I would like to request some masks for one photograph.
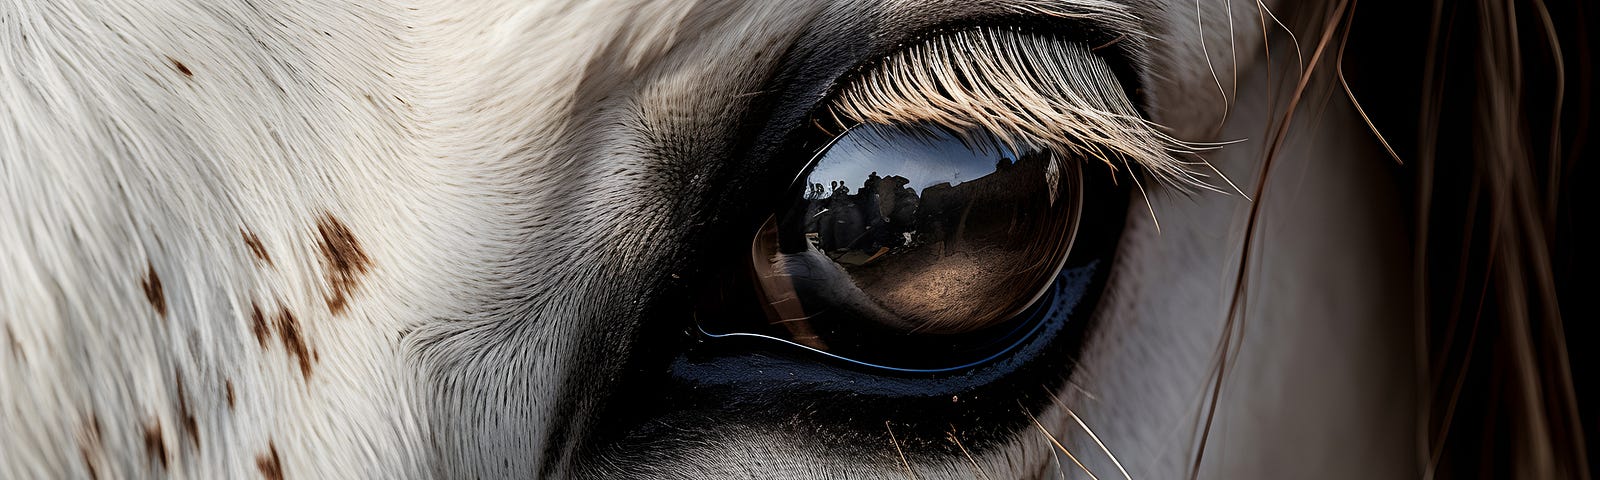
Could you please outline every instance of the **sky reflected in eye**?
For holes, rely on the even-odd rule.
[[[994,173],[1000,159],[1014,164],[1017,156],[987,133],[968,134],[972,138],[966,142],[955,134],[941,129],[864,124],[853,128],[825,153],[808,177],[814,188],[818,183],[826,186],[829,193],[840,185],[856,192],[875,171],[880,176],[900,176],[910,181],[906,186],[920,192],[941,182],[955,185]]]

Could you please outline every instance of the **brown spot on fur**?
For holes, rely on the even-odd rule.
[[[176,386],[178,401],[178,411],[181,430],[188,436],[193,447],[198,450],[200,446],[199,439],[199,434],[195,417],[187,404],[187,397],[184,387],[182,374],[175,371]]]
[[[269,439],[268,452],[257,455],[256,460],[257,466],[263,477],[269,480],[282,480],[284,477],[282,466],[281,458],[273,442]]]
[[[4,330],[12,356],[20,363],[26,361],[26,356],[20,343],[15,336],[13,331],[10,325],[5,325]]]
[[[142,281],[141,286],[148,301],[160,316],[165,317],[167,310],[167,304],[164,295],[162,284],[159,277],[151,264],[147,260],[147,272],[145,277]]]
[[[330,214],[325,213],[316,221],[320,239],[319,246],[327,271],[325,275],[330,294],[325,300],[332,314],[338,315],[343,312],[347,305],[350,294],[359,286],[358,281],[360,276],[368,271],[371,265],[371,261],[349,229],[341,222]]]
[[[88,447],[80,445],[80,454],[85,465],[89,478],[97,480],[99,478],[97,461],[94,455]]]
[[[252,301],[250,319],[251,330],[258,341],[259,346],[264,350],[267,346],[271,335],[271,331],[264,315],[258,304]]]
[[[234,388],[231,380],[225,380],[225,396],[228,407],[230,411],[234,409],[236,400]]]
[[[97,443],[103,439],[102,429],[97,414],[91,412],[90,422],[87,424],[89,436]]]
[[[187,77],[192,77],[193,73],[185,64],[178,60],[171,57],[167,57],[167,59],[176,69]]]
[[[102,444],[103,436],[97,414],[91,413],[89,421],[81,429],[78,439],[80,454],[90,478],[98,480],[98,458],[103,448]]]
[[[308,379],[311,374],[311,363],[312,359],[302,336],[299,323],[292,313],[285,309],[279,312],[275,319],[275,324],[283,344],[288,354],[297,359],[304,378]]]
[[[252,302],[250,318],[251,328],[262,349],[266,349],[275,329],[288,355],[297,362],[303,377],[308,380],[312,372],[313,355],[308,345],[300,324],[295,315],[286,308],[282,308],[269,320],[258,304]],[[232,400],[231,380],[229,385],[230,407]]]
[[[152,419],[151,422],[143,426],[144,433],[143,437],[145,446],[147,453],[153,460],[158,461],[161,468],[166,470],[169,460],[169,452],[164,442],[164,438],[161,425],[159,419]]]
[[[241,227],[240,232],[243,239],[252,256],[260,262],[268,266],[272,266],[273,262],[260,239],[257,235]]]

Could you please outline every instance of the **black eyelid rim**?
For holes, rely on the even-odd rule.
[[[906,368],[868,362],[847,357],[782,338],[754,333],[737,332],[723,333],[713,333],[706,330],[701,325],[696,325],[699,334],[709,339],[740,338],[749,338],[781,343],[829,358],[834,361],[877,370],[899,374],[941,374],[968,371],[1002,358],[1028,342],[1040,331],[1047,327],[1048,318],[1032,318],[1027,321],[1017,325],[1014,331],[1028,330],[1025,334],[1018,336],[1008,345],[983,358],[955,366],[936,368]],[[1054,310],[1042,307],[1031,314],[1035,317],[1048,316]],[[1055,289],[1058,279],[1053,278],[1049,289]],[[1036,303],[1040,298],[1036,298],[1029,303]],[[1041,297],[1050,291],[1041,291]]]

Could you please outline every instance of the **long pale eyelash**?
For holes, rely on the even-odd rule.
[[[1219,147],[1215,144],[1188,143],[1162,132],[1162,127],[1141,117],[1107,63],[1080,43],[1010,29],[977,29],[941,35],[892,55],[844,88],[829,106],[830,118],[842,128],[859,123],[898,124],[932,124],[958,132],[982,129],[1014,149],[1037,148],[1079,158],[1100,160],[1114,170],[1136,164],[1157,181],[1189,193],[1197,189],[1219,191],[1196,166],[1205,164],[1197,154]]]

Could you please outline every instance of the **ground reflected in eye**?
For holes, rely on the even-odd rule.
[[[1048,298],[1071,252],[1086,197],[1078,160],[1063,160],[1050,150],[1005,147],[994,135],[914,126],[861,125],[848,131],[820,152],[755,234],[739,268],[712,281],[717,287],[701,290],[696,316],[700,330],[713,338],[762,337],[808,348],[839,359],[882,368],[931,372],[970,367],[995,358],[1030,338],[1053,309]]]

